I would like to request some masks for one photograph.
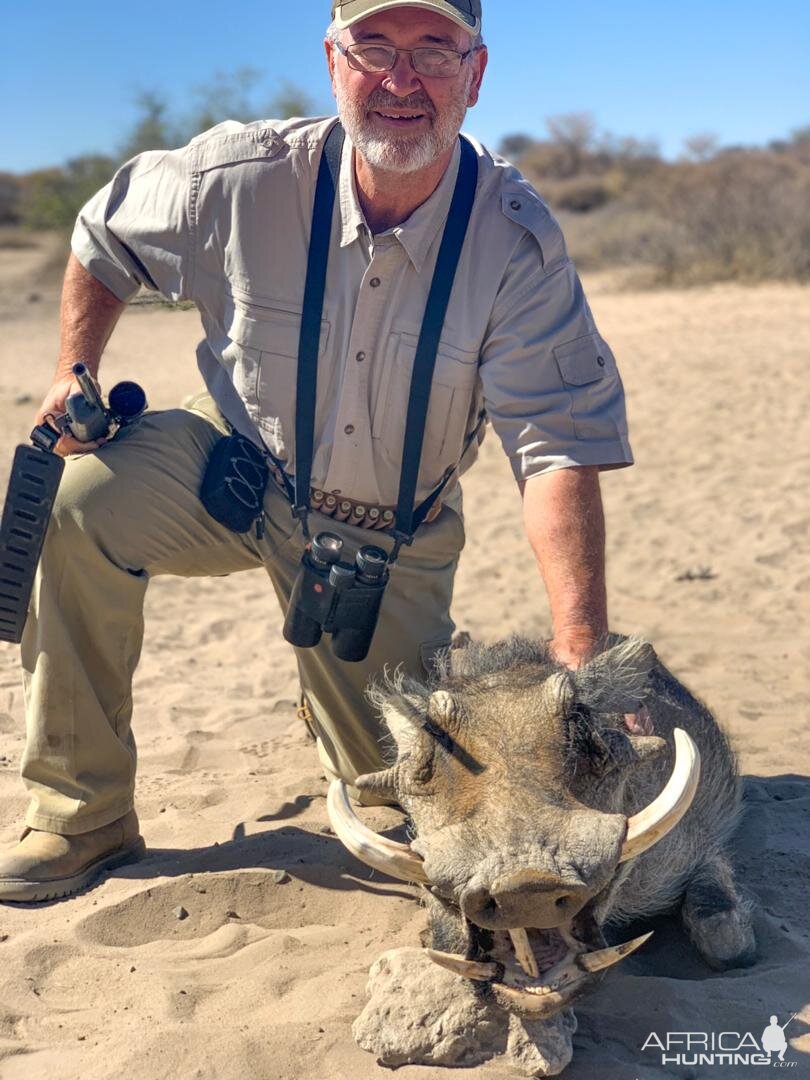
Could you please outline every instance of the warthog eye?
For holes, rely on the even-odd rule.
[[[423,724],[423,729],[440,745],[449,753],[453,752],[455,746],[455,742],[449,734],[430,720],[426,719]]]
[[[591,710],[587,705],[576,704],[572,710],[565,716],[566,734],[569,750],[578,754],[589,755],[591,751],[593,731]]]
[[[630,751],[630,745],[623,733],[610,729],[601,730],[596,726],[591,709],[587,705],[577,704],[566,717],[569,767],[574,774],[579,770],[580,764],[584,764],[593,775],[602,776],[625,761]]]

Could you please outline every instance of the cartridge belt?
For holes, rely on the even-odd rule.
[[[379,506],[351,499],[345,496],[327,492],[314,488],[310,488],[310,509],[332,518],[362,528],[374,530],[386,530],[394,527],[396,516],[396,506]],[[270,473],[281,492],[286,494],[287,488],[282,470],[271,462]],[[425,518],[426,523],[434,522],[441,512],[443,505],[442,501],[437,501],[430,509]]]

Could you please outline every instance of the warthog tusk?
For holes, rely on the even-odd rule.
[[[409,882],[427,882],[422,859],[407,845],[398,843],[380,835],[362,823],[351,806],[345,781],[335,780],[330,786],[327,799],[327,807],[331,825],[339,839],[354,856],[364,863],[390,876]]]
[[[581,953],[576,958],[577,965],[586,971],[592,973],[602,970],[619,962],[643,945],[652,936],[653,930],[625,943],[597,951]]]
[[[671,777],[662,791],[649,805],[628,819],[626,836],[622,846],[619,861],[624,862],[641,854],[665,836],[681,819],[691,804],[697,788],[700,775],[700,754],[693,740],[683,729],[675,728],[673,732],[675,745],[675,761]]]
[[[436,964],[456,974],[475,981],[491,981],[497,977],[502,968],[499,964],[491,962],[480,962],[468,960],[456,955],[427,948],[423,952]]]
[[[516,928],[509,931],[516,958],[527,975],[534,978],[539,978],[540,971],[525,928]]]

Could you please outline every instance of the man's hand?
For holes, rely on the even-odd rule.
[[[549,644],[550,651],[557,661],[573,671],[588,661],[592,655],[591,648],[584,647],[582,638],[579,643],[571,640],[565,641],[558,641],[554,638]],[[654,734],[654,727],[652,719],[646,706],[641,705],[635,713],[624,714],[625,725],[631,734],[645,736]]]
[[[53,421],[55,417],[64,414],[68,397],[82,392],[78,383],[71,374],[54,382],[48,391],[38,412],[35,419],[35,426],[46,423],[55,428]],[[62,435],[54,447],[54,451],[61,456],[67,456],[73,454],[82,454],[99,448],[107,440],[103,439],[86,442],[82,442],[69,435]]]

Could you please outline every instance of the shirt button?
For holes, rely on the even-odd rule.
[[[344,429],[345,434],[349,435],[353,434],[355,430],[354,426],[350,424],[351,425],[347,425]]]
[[[597,359],[597,363],[600,367],[604,367],[606,362],[604,358],[602,356],[598,356]]]
[[[370,287],[375,288],[379,287],[382,281],[377,277],[375,277],[370,280]]]
[[[366,352],[361,351],[356,354],[356,362],[363,362],[366,358]]]
[[[516,211],[521,209],[522,203],[518,200],[513,200],[509,203],[511,208]]]

